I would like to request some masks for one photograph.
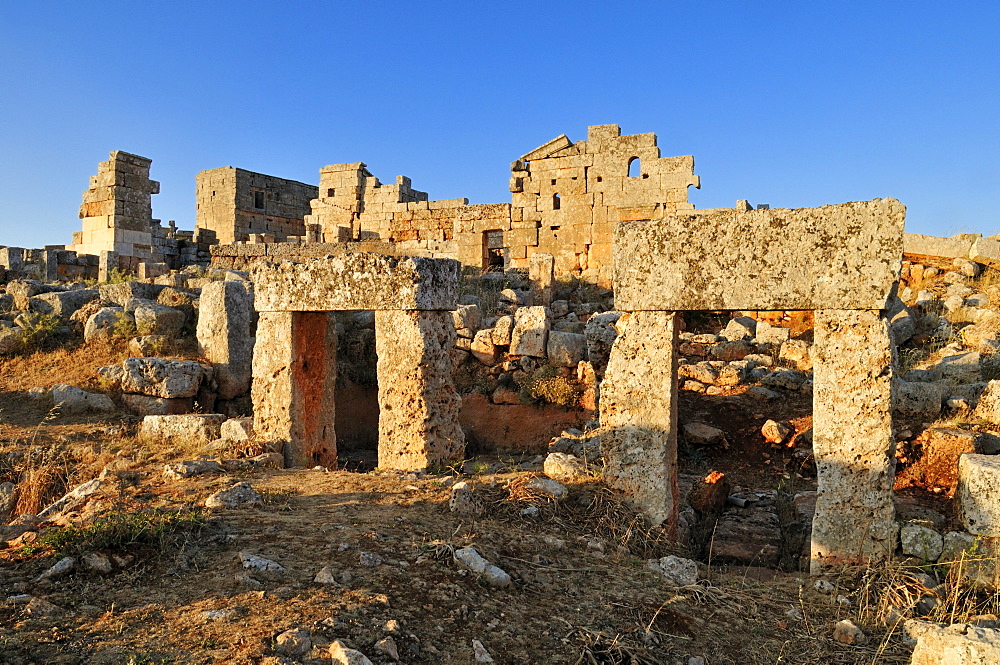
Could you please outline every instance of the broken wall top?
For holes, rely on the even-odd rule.
[[[418,257],[396,257],[372,253],[354,253],[333,257],[307,260],[302,262],[260,263],[251,270],[255,287],[255,310],[262,311],[427,310],[452,310],[457,307],[459,262],[451,259],[433,259]]]
[[[905,206],[893,198],[812,208],[758,210],[746,212],[724,211],[702,216],[677,215],[659,221],[622,222],[614,231],[615,305],[621,311],[883,309],[900,274]]]

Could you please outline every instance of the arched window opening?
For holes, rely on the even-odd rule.
[[[560,208],[561,202],[559,193],[554,193],[552,202],[553,210],[559,210]]]
[[[640,158],[636,157],[631,157],[628,163],[628,177],[632,177],[632,178],[641,176],[641,162]]]

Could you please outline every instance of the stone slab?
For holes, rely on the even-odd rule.
[[[881,561],[891,557],[898,536],[892,493],[895,465],[891,412],[892,358],[887,320],[876,311],[817,310],[815,314],[813,448],[817,469],[818,495],[812,530],[811,571],[817,573],[829,567],[852,563]]]
[[[962,454],[958,460],[958,484],[956,492],[959,518],[968,531],[975,535],[993,538],[1000,538],[1000,457],[994,455]]]
[[[671,312],[635,312],[621,316],[617,323],[618,333],[613,345],[601,389],[599,408],[602,427],[601,446],[606,465],[603,477],[608,485],[620,491],[655,525],[666,523],[671,532],[676,529],[678,504],[677,471],[677,392],[676,315]]]
[[[921,234],[905,233],[903,251],[908,255],[919,256],[953,258],[958,257],[968,257],[975,241],[981,238],[981,234],[961,234],[950,237],[941,237]]]
[[[745,310],[883,309],[900,274],[905,206],[892,198],[811,208],[758,210],[747,212],[723,211],[703,216],[677,216],[656,221],[623,222],[614,230],[615,308],[622,311]]]
[[[392,311],[377,310],[375,314],[379,412],[378,468],[415,471],[441,467],[462,457],[465,447],[464,434],[457,420],[462,401],[453,384],[451,350],[455,346],[456,334],[450,312]]]
[[[415,257],[395,257],[370,253],[354,253],[328,258],[312,259],[301,262],[260,263],[253,266],[251,279],[255,284],[255,307],[259,312],[362,310],[451,310],[457,307],[457,287],[460,264],[456,260]]]

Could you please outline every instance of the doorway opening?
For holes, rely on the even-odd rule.
[[[338,372],[335,399],[335,428],[337,439],[338,465],[349,470],[366,472],[378,467],[378,422],[379,418],[377,360],[375,340],[375,311],[343,311],[336,314],[338,330],[337,359]]]

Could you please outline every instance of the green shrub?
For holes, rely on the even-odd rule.
[[[137,280],[138,278],[137,274],[122,269],[118,267],[114,267],[108,272],[107,283],[111,284],[123,283]]]
[[[140,544],[162,547],[168,544],[171,538],[183,531],[190,530],[204,524],[204,519],[201,514],[193,511],[175,513],[154,509],[150,510],[120,511],[107,513],[84,525],[72,525],[51,530],[39,537],[30,547],[29,553],[50,548],[59,556],[75,556],[90,551],[106,549],[121,549]]]
[[[34,351],[45,347],[56,337],[63,326],[62,321],[56,314],[33,314],[25,317],[22,326],[22,344],[27,351]]]
[[[135,337],[138,331],[133,317],[123,311],[115,314],[115,319],[110,328],[110,333],[113,338],[126,340]]]

